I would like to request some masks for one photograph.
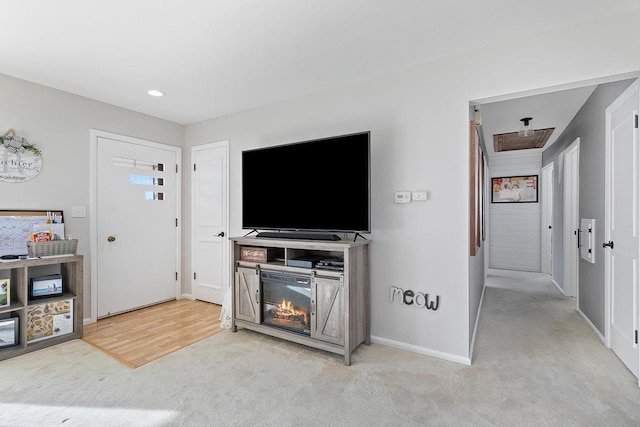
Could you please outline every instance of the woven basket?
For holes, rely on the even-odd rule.
[[[27,242],[28,250],[28,256],[31,258],[47,256],[66,255],[76,255],[78,239],[71,239],[69,240],[58,240],[43,242]]]

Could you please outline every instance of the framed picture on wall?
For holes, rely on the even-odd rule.
[[[520,176],[496,177],[492,178],[492,203],[538,203],[538,175],[530,175],[528,176]]]

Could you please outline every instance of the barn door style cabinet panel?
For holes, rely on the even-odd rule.
[[[254,323],[260,323],[260,272],[258,268],[254,268],[238,267],[235,273],[235,282],[234,293],[236,304],[236,318]]]
[[[0,360],[6,359],[83,336],[83,255],[71,255],[48,258],[37,258],[0,263]]]
[[[369,241],[326,241],[242,237],[231,239],[233,278],[232,331],[236,333],[238,326],[312,347],[343,355],[345,365],[350,365],[352,352],[361,344],[370,345],[369,270]]]

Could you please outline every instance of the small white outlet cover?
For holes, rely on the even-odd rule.
[[[411,192],[409,191],[399,191],[395,193],[395,203],[410,203],[411,201]]]

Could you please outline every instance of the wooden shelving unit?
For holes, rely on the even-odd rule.
[[[7,307],[0,307],[0,320],[10,317],[18,317],[18,342],[14,346],[0,347],[0,361],[73,339],[81,338],[83,334],[83,255],[70,255],[64,256],[30,259],[0,263],[0,279],[10,279],[10,298],[11,304]],[[71,301],[73,331],[69,333],[47,337],[36,341],[29,342],[27,338],[28,321],[28,311],[38,305],[63,302],[61,301]],[[63,294],[51,297],[33,300],[28,299],[30,278],[50,274],[61,274],[63,282]]]

